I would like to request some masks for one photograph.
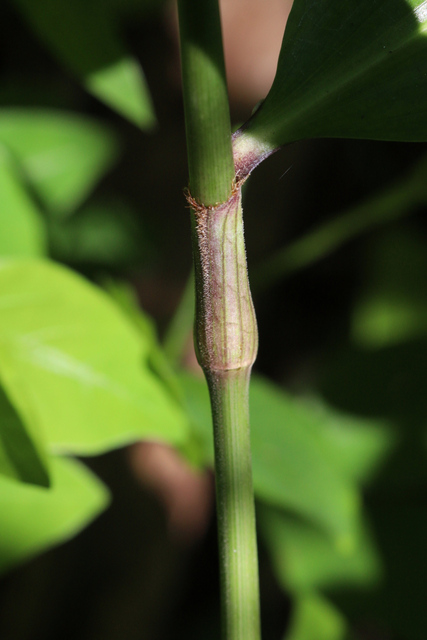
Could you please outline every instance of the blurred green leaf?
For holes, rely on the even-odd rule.
[[[323,402],[315,398],[304,398],[299,400],[299,410],[311,423],[322,443],[322,450],[327,452],[334,467],[340,471],[345,477],[359,485],[366,485],[371,483],[379,473],[397,446],[398,435],[394,426],[385,420],[363,418],[359,416],[333,410]]]
[[[0,474],[18,480],[46,487],[50,485],[47,460],[41,443],[36,443],[36,434],[30,434],[5,393],[2,387],[0,387]]]
[[[291,276],[296,272],[312,265],[335,251],[351,240],[359,236],[373,231],[377,228],[385,227],[396,220],[416,211],[427,203],[427,158],[424,156],[403,179],[395,182],[374,196],[339,214],[291,243],[268,256],[263,264],[256,268],[251,276],[251,284],[253,288],[263,291],[283,279]]]
[[[400,491],[404,487],[413,486],[423,487],[427,479],[426,446],[427,404],[425,390],[425,381],[427,377],[427,341],[423,339],[371,349],[342,345],[334,354],[330,354],[319,373],[319,384],[325,398],[344,411],[386,420],[393,426],[396,443],[391,457],[384,466],[377,481],[386,482]]]
[[[0,354],[6,354],[9,374],[5,382],[7,391],[19,413],[24,410],[21,398],[26,393],[33,403],[24,417],[40,426],[53,450],[86,454],[97,453],[142,437],[175,443],[183,441],[187,434],[187,418],[148,365],[149,345],[103,292],[73,273],[55,264],[41,261],[11,261],[0,262]]]
[[[44,224],[40,213],[28,193],[15,162],[6,148],[0,142],[0,256],[35,257],[43,256],[46,251],[46,241]]]
[[[298,598],[295,603],[294,610],[289,630],[283,640],[345,640],[347,637],[347,626],[343,617],[335,608],[331,603],[324,598],[316,594],[310,594]]]
[[[328,450],[324,446],[313,425],[313,415],[301,409],[300,405],[272,384],[257,377],[252,385],[250,407],[252,428],[251,434],[255,491],[258,497],[277,505],[284,506],[315,522],[335,538],[336,543],[345,547],[351,543],[355,519],[359,509],[359,496],[355,486],[342,475],[331,463]]]
[[[53,212],[64,215],[68,214],[81,204],[102,176],[111,166],[117,155],[117,143],[110,132],[91,120],[63,112],[31,109],[0,109],[0,140],[11,152],[23,170],[28,181],[45,207]]]
[[[349,480],[333,462],[329,445],[321,438],[315,425],[319,420],[319,413],[291,398],[272,384],[254,375],[251,385],[250,406],[254,486],[257,497],[271,504],[284,507],[317,524],[333,537],[335,543],[344,547],[352,543],[353,531],[359,508],[359,497],[355,484]],[[210,410],[207,390],[204,380],[183,374],[181,378],[186,394],[187,410],[193,422],[196,434],[209,461],[213,460]],[[321,422],[325,419],[321,414]]]
[[[352,327],[353,337],[358,344],[374,347],[382,346],[427,335],[427,258],[425,248],[425,238],[417,232],[401,229],[397,229],[384,234],[373,243],[365,262],[365,285],[355,306]]]
[[[171,366],[159,341],[156,328],[153,320],[144,312],[139,304],[135,291],[128,283],[115,281],[110,281],[105,284],[105,288],[120,308],[134,325],[145,341],[148,341],[150,348],[148,355],[149,364],[151,368],[162,381],[168,389],[173,397],[182,405],[183,397],[177,374]]]
[[[425,35],[427,24],[427,12],[423,0],[342,0],[338,2],[327,0],[295,0],[287,23],[275,79],[268,95],[257,111],[241,131],[241,147],[259,144],[257,152],[259,156],[287,143],[301,139],[321,137],[336,137],[415,141],[427,140],[427,85],[425,73],[427,62],[427,42]]]
[[[261,532],[272,558],[272,565],[280,583],[287,590],[293,593],[306,593],[319,589],[335,589],[352,587],[363,588],[376,586],[381,578],[381,564],[367,524],[361,522],[357,523],[351,545],[338,546],[320,530],[288,513],[263,506],[257,512]]]
[[[78,0],[69,1],[65,0],[12,0],[43,42],[65,66],[78,76],[88,91],[140,127],[151,128],[155,121],[150,97],[143,72],[137,60],[128,53],[116,32],[117,24],[116,15],[111,4],[101,2]]]
[[[0,476],[0,509],[1,513],[0,534],[0,570],[4,571],[42,551],[75,535],[106,507],[108,500],[108,493],[103,484],[81,464],[76,461],[52,458],[52,487],[48,489],[18,483]]]
[[[52,220],[49,228],[52,254],[56,259],[69,264],[79,263],[97,265],[116,266],[131,265],[150,251],[148,240],[144,235],[143,230],[132,210],[123,201],[113,201],[106,202],[90,202],[72,216],[65,219]]]

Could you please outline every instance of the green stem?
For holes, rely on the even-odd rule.
[[[194,199],[207,206],[226,201],[230,196],[235,175],[231,141],[231,129],[223,52],[219,9],[217,0],[178,0],[181,53],[182,78],[188,155],[190,190]]]
[[[221,460],[221,472],[216,479],[218,528],[220,556],[221,597],[223,637],[227,639],[256,640],[260,638],[260,622],[258,584],[258,571],[256,537],[254,533],[255,519],[252,483],[248,403],[250,368],[226,372],[219,372],[207,376],[211,397],[214,422],[216,426],[214,436],[216,461]],[[242,402],[242,398],[246,398],[246,402]]]
[[[192,208],[192,231],[196,292],[195,342],[198,359],[207,379],[211,399],[215,446],[215,462],[223,634],[223,640],[260,640],[258,568],[249,428],[249,400],[248,395],[250,372],[257,352],[257,329],[248,280],[243,234],[241,191],[235,183],[235,178],[218,0],[178,0],[184,101],[191,194],[188,198]]]

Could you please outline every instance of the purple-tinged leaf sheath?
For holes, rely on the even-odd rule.
[[[193,223],[195,227],[194,241],[196,245],[194,249],[196,276],[196,319],[195,332],[196,350],[199,363],[205,372],[226,371],[252,367],[255,360],[258,344],[257,325],[249,285],[244,241],[241,199],[241,192],[238,188],[227,202],[213,207],[202,207],[189,198],[193,211]]]

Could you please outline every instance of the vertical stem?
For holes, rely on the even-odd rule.
[[[226,82],[219,9],[217,0],[178,0],[182,77],[186,130],[190,188],[193,198],[207,206],[226,201],[230,195],[235,175],[231,141],[231,129]]]
[[[196,310],[195,337],[198,360],[205,373],[210,392],[214,431],[223,640],[260,640],[258,568],[250,446],[248,393],[251,368],[257,352],[257,328],[248,281],[244,243],[240,188],[236,187],[218,0],[178,0],[184,101],[191,194],[188,198],[192,208],[192,231],[196,289]]]
[[[220,559],[221,597],[223,638],[227,640],[260,640],[260,623],[257,551],[255,529],[255,519],[252,480],[248,402],[250,367],[231,371],[206,374],[211,396],[214,428],[218,530]]]

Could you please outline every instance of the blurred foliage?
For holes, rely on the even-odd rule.
[[[187,294],[177,308],[190,262],[189,232],[181,192],[185,174],[180,98],[169,75],[172,48],[159,11],[162,1],[54,2],[8,1],[0,10],[14,21],[13,39],[26,43],[19,58],[5,22],[0,22],[5,50],[16,51],[7,73],[15,85],[13,101],[0,96],[0,489],[0,569],[7,572],[0,601],[0,637],[4,640],[124,638],[217,637],[218,610],[215,547],[209,534],[201,546],[183,549],[168,532],[163,514],[137,483],[123,451],[87,460],[107,485],[69,455],[95,455],[140,439],[159,440],[176,448],[194,471],[213,465],[208,393],[191,360],[192,298]],[[265,636],[272,640],[424,640],[426,625],[425,593],[427,520],[425,512],[427,432],[426,428],[427,306],[424,147],[319,141],[287,149],[249,179],[245,208],[249,263],[255,254],[261,266],[254,271],[261,340],[259,374],[254,376],[251,399],[253,460],[259,526]],[[116,497],[112,511],[66,547],[52,551],[13,573],[12,568],[78,533],[108,505],[108,484]],[[54,59],[72,71],[84,87],[129,119],[121,121],[73,83],[67,84]],[[33,57],[40,68],[41,99],[33,98],[28,79]],[[152,103],[158,104],[162,128],[150,138],[132,125],[147,128],[154,123]],[[153,86],[154,99],[148,97],[142,64]],[[28,41],[26,23],[43,45]],[[278,182],[289,164],[293,171]]]

